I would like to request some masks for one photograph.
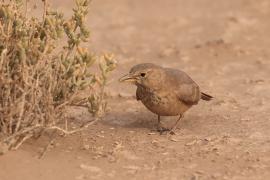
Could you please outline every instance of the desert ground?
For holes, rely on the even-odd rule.
[[[108,105],[108,112],[103,119],[81,132],[66,137],[58,136],[51,143],[43,157],[39,158],[40,154],[50,141],[50,135],[45,135],[38,139],[29,141],[16,151],[12,151],[0,157],[0,180],[7,180],[80,180],[109,179],[186,180],[207,180],[212,179],[223,180],[265,180],[270,179],[270,72],[270,21],[270,1],[266,0],[160,0],[94,0],[91,5],[88,23],[91,30],[91,41],[88,47],[98,54],[105,52],[114,52],[119,65],[110,78],[110,83],[106,90],[109,94]],[[187,112],[175,135],[161,135],[155,131],[157,116],[147,110],[135,97],[135,87],[131,85],[118,83],[118,79],[134,65],[142,62],[152,62],[163,66],[181,69],[189,74],[200,86],[203,91],[215,97],[211,102],[202,101]],[[81,123],[92,118],[85,108],[79,107],[72,107],[69,111],[73,123]],[[62,1],[55,0],[52,5],[69,14],[73,4],[71,0]],[[169,126],[177,117],[163,117],[163,124]]]

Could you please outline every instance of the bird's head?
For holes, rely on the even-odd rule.
[[[150,63],[145,63],[141,64],[138,64],[131,68],[130,72],[118,80],[121,82],[129,82],[133,83],[138,86],[143,86],[149,88],[155,88],[160,86],[160,84],[164,78],[163,68],[157,65]]]

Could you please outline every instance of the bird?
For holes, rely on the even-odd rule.
[[[200,88],[196,82],[188,75],[183,71],[177,69],[164,67],[151,63],[142,63],[134,66],[130,69],[129,73],[125,75],[118,80],[121,82],[130,82],[137,86],[136,95],[136,99],[144,104],[147,109],[153,113],[158,115],[157,130],[161,133],[168,131],[172,134],[175,134],[175,131],[180,121],[183,117],[184,113],[194,105],[197,105],[200,100],[210,101],[214,98],[212,96],[200,91]],[[178,116],[176,123],[170,129],[161,127],[161,116]]]

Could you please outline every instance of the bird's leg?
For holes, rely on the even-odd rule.
[[[160,115],[158,115],[158,122],[157,127],[157,131],[161,133],[159,134],[162,134],[167,131],[169,131],[169,129],[162,127],[161,122]]]
[[[160,132],[162,127],[161,126],[160,115],[158,115],[158,120],[157,127],[157,131],[159,131]]]
[[[183,117],[182,113],[181,115],[180,113],[179,117],[176,122],[174,126],[171,128],[170,133],[171,134],[175,134],[175,132],[174,132],[176,129],[180,121]]]
[[[161,126],[160,115],[158,115],[158,127],[160,127]]]

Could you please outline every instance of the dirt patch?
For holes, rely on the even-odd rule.
[[[97,52],[104,51],[114,52],[118,58],[119,66],[113,75],[109,89],[112,97],[109,101],[109,112],[103,120],[80,133],[67,137],[59,137],[50,146],[45,156],[41,159],[36,158],[49,141],[49,137],[43,137],[26,144],[19,150],[0,157],[0,176],[2,180],[17,179],[152,179],[250,179],[270,179],[270,116],[269,107],[270,72],[269,49],[270,41],[268,37],[270,26],[268,20],[270,13],[269,1],[265,0],[253,1],[249,0],[205,1],[192,0],[188,1],[180,0],[162,1],[101,0],[93,2],[88,26],[92,27],[92,43],[91,48]],[[201,102],[187,112],[176,135],[160,135],[151,130],[155,129],[156,117],[134,98],[135,92],[135,87],[117,83],[118,78],[132,66],[141,62],[151,62],[184,70],[199,84],[204,91],[214,96],[215,100],[209,103]],[[92,119],[85,109],[77,108],[71,110],[76,123]],[[55,1],[55,5],[64,10],[68,9],[72,2]],[[171,122],[176,117],[164,118],[164,122]]]

